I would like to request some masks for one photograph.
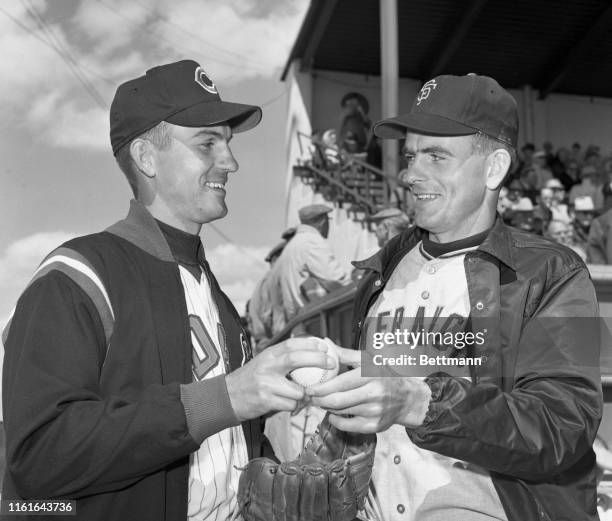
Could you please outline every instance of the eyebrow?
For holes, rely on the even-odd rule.
[[[215,137],[221,139],[226,139],[226,138],[225,134],[217,131],[205,129],[199,131],[193,136],[194,140],[195,138],[204,137]],[[229,137],[227,139],[228,143],[232,138],[234,136],[230,133]]]
[[[433,153],[438,154],[442,154],[454,157],[454,154],[449,150],[443,147],[437,146],[429,146],[417,151],[412,149],[408,149],[405,145],[402,148],[402,154],[416,154],[416,152],[419,152],[427,154]]]

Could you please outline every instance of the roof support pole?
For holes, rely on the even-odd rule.
[[[382,117],[385,118],[398,115],[398,83],[399,79],[398,70],[398,33],[397,0],[379,0],[380,5],[381,75]],[[387,175],[396,176],[399,169],[399,149],[397,140],[384,139],[382,143],[383,170]]]

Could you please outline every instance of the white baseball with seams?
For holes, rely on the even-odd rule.
[[[327,354],[335,360],[335,366],[330,369],[315,367],[305,367],[295,369],[289,373],[289,377],[295,382],[305,387],[309,387],[329,380],[337,375],[339,371],[339,360],[335,345],[329,338],[322,339],[315,337],[310,337],[307,339],[314,341],[323,343],[328,346]]]

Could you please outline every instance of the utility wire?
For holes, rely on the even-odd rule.
[[[211,61],[232,67],[238,69],[249,69],[263,74],[269,72],[261,68],[255,67],[244,64],[237,64],[217,59],[207,55],[206,58]],[[198,55],[202,53],[201,49],[197,50],[189,47],[178,44],[163,36],[156,32],[155,37],[170,44],[174,49],[181,49],[190,53]],[[141,29],[141,25],[130,18],[117,11],[102,0],[95,0],[99,3],[104,6],[118,17],[120,17],[134,27]]]
[[[201,36],[190,31],[170,19],[166,16],[159,13],[160,21],[166,24],[174,27],[178,29],[183,33],[191,37],[200,41],[218,51],[235,57],[244,60],[244,56],[240,54],[223,48],[201,37]],[[249,57],[250,61],[258,64],[264,67],[275,67],[269,63],[260,62]],[[136,0],[131,1],[144,8],[148,9],[150,8],[140,1]]]
[[[254,256],[250,252],[240,245],[236,243],[216,226],[210,222],[206,224],[212,228],[217,234],[227,242],[233,245],[243,252],[247,256],[253,260],[260,264],[264,264],[266,262]]]
[[[24,24],[18,19],[12,15],[7,11],[4,8],[0,7],[0,12],[15,23],[15,24],[34,37],[42,43],[57,52],[57,50],[51,45],[49,41],[43,38],[35,31],[31,28]],[[80,63],[81,68],[85,70],[94,76],[103,81],[111,85],[116,85],[116,82],[104,77],[98,73],[86,66]]]
[[[32,4],[26,0],[22,0],[22,4],[26,9],[28,13],[47,37],[49,45],[55,50],[70,69],[73,74],[79,81],[98,105],[102,108],[108,108],[104,99],[80,68],[79,64],[72,56],[69,51],[54,34],[43,18]]]

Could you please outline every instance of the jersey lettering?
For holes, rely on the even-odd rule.
[[[191,331],[192,347],[192,368],[194,375],[198,381],[202,380],[219,362],[220,356],[215,346],[200,317],[196,315],[189,315],[189,322]],[[224,335],[222,340],[219,341],[224,341]]]

